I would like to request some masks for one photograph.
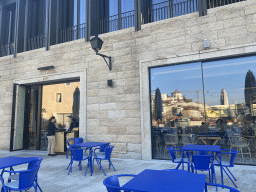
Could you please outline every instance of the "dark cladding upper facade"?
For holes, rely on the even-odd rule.
[[[23,52],[44,47],[48,50],[49,46],[75,40],[85,38],[87,42],[90,37],[96,34],[101,34],[126,28],[135,27],[135,31],[140,30],[142,24],[144,24],[187,14],[198,11],[200,16],[207,15],[207,9],[223,5],[230,3],[225,1],[218,2],[214,0],[211,1],[201,0],[137,0],[129,1],[129,8],[125,7],[125,0],[0,0],[0,57],[13,54],[15,58],[17,53]],[[111,6],[114,7],[115,11],[111,10]]]

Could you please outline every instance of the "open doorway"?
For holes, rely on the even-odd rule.
[[[22,85],[14,84],[13,112],[12,117],[11,139],[10,148],[11,151],[16,150],[28,149],[35,150],[47,150],[47,133],[48,119],[52,116],[56,116],[56,127],[61,130],[69,129],[75,124],[79,127],[79,117],[80,95],[80,81],[62,81],[61,83],[36,85]]]

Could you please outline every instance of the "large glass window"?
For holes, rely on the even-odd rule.
[[[99,19],[98,23],[99,29],[98,27],[99,33],[102,33],[116,31],[122,29],[129,28],[134,26],[134,0],[110,0],[105,4],[104,4],[104,10],[107,10],[107,14],[103,16],[102,14],[103,18]],[[108,5],[108,9],[105,6]]]
[[[187,144],[220,145],[222,149],[234,149],[239,151],[235,163],[256,164],[256,160],[254,156],[256,152],[255,140],[256,120],[256,83],[255,79],[256,69],[256,56],[246,57],[208,62],[175,65],[150,69],[151,81],[152,141],[153,158],[166,159],[171,158],[167,149],[174,146],[181,147]],[[159,116],[159,108],[156,93],[157,87],[161,93],[162,111]]]

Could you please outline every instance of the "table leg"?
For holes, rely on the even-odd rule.
[[[3,177],[4,169],[3,169],[0,176],[1,178],[2,185],[1,192],[4,192],[5,191],[3,185],[4,187],[4,181]]]
[[[220,164],[221,176],[222,185],[224,185],[223,180],[223,170],[221,156],[221,152],[219,156],[220,160]]]
[[[93,172],[92,158],[92,148],[90,148],[90,155],[89,159],[90,165],[89,164],[91,172],[91,177]]]

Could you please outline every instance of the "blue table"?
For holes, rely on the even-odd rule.
[[[164,170],[154,170],[146,169],[143,171],[128,182],[122,186],[123,191],[124,190],[132,191],[155,192],[162,192],[160,191],[169,192],[203,192],[205,188],[206,179],[206,175],[198,174],[194,174],[186,171],[180,170],[162,171]]]
[[[13,168],[11,167],[15,166],[28,163],[38,160],[38,157],[29,157],[27,158],[23,157],[19,157],[9,156],[11,157],[0,158],[0,169],[2,169],[1,176],[4,171],[4,169],[9,168],[10,168],[10,171],[13,171]],[[4,181],[3,178],[1,178],[2,184],[2,186]]]
[[[217,153],[219,153],[220,159],[220,166],[221,172],[222,186],[223,184],[223,172],[221,164],[221,150],[219,145],[194,145],[189,144],[185,145],[182,149],[184,151],[211,151]],[[188,171],[190,171],[190,162],[188,165]],[[180,167],[181,161],[176,168],[176,169]],[[189,160],[190,160],[189,156],[188,159]],[[189,154],[188,152],[187,154]]]
[[[29,157],[27,158],[23,157],[19,157],[9,156],[11,157],[0,158],[0,169],[10,168],[14,166],[28,163],[35,161],[39,158],[37,157]]]
[[[90,152],[89,150],[89,164],[91,172],[91,177],[93,172],[92,159],[92,148],[95,147],[106,145],[108,145],[111,143],[103,142],[84,142],[86,143],[73,144],[69,146],[79,148],[85,147],[89,148]]]

